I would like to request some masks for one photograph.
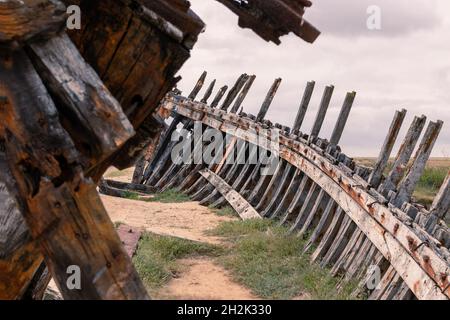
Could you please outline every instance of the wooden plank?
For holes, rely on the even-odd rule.
[[[285,168],[286,168],[287,164],[285,161],[279,161],[278,165],[270,179],[270,181],[265,189],[263,194],[262,195],[262,196],[257,199],[256,199],[258,203],[254,208],[260,212],[262,212],[266,206],[271,200],[279,186],[280,182],[281,183]]]
[[[256,76],[255,75],[251,75],[246,82],[244,87],[240,93],[233,106],[231,110],[230,109],[230,113],[237,113],[242,104],[246,97],[254,82],[256,78]]]
[[[443,124],[440,120],[436,122],[430,122],[417,151],[404,177],[400,182],[394,202],[399,208],[405,202],[409,201],[415,189],[415,187],[421,177],[434,145],[438,137]]]
[[[402,178],[405,171],[408,163],[424,127],[426,122],[426,117],[422,115],[421,117],[415,117],[410,127],[398,152],[392,168],[388,175],[380,187],[379,190],[384,196],[388,196],[389,191],[396,189],[398,184]]]
[[[250,77],[246,74],[242,74],[236,81],[232,88],[231,89],[228,93],[221,107],[221,110],[226,111],[227,111],[231,104],[235,99],[249,78]]]
[[[448,266],[439,253],[425,246],[419,246],[422,240],[416,233],[421,233],[416,227],[412,228],[406,225],[383,204],[379,203],[350,177],[335,165],[323,159],[321,155],[308,146],[297,141],[281,136],[280,156],[301,169],[316,182],[339,204],[379,250],[389,260],[418,298],[423,299],[443,298],[450,296],[448,284]],[[229,122],[218,123],[216,128],[252,143],[259,143],[256,135],[238,128],[245,125],[242,121],[233,125]],[[195,108],[195,106],[183,106],[181,100],[177,110],[182,114],[191,114],[186,108]],[[204,115],[202,121],[207,122]],[[441,290],[446,290],[444,294]]]
[[[28,41],[36,37],[45,38],[56,34],[65,28],[66,18],[66,10],[64,5],[60,1],[46,0],[39,1],[29,0],[4,0],[0,2],[0,44],[3,46],[18,47],[23,45]]]
[[[84,154],[90,161],[89,168],[116,151],[130,138],[135,134],[134,129],[117,101],[111,94],[91,67],[83,59],[67,35],[62,34],[46,41],[36,42],[30,45],[30,56],[40,76],[46,84],[47,88],[52,96],[58,101],[57,106],[60,118],[63,125],[77,145],[78,150]]]
[[[407,111],[404,108],[400,111],[396,111],[395,115],[388,132],[376,163],[372,172],[368,180],[369,184],[376,188],[380,184],[383,173],[388,163],[389,158],[400,130],[405,117]]]
[[[434,215],[438,217],[443,220],[444,220],[449,211],[450,207],[450,169],[445,179],[430,208],[430,214]]]
[[[279,205],[280,201],[287,192],[290,184],[295,175],[296,169],[294,166],[287,164],[284,169],[282,176],[278,185],[274,193],[271,194],[268,198],[268,204],[265,206],[264,211],[261,212],[262,216],[267,217],[271,215],[271,214],[276,208]]]
[[[225,198],[236,211],[243,220],[254,219],[262,219],[258,212],[237,192],[230,187],[225,181],[216,174],[206,168],[205,170],[200,171],[200,174],[218,190]]]
[[[311,132],[311,136],[315,138],[317,138],[318,137],[320,132],[331,100],[334,89],[334,86],[330,85],[325,88],[319,108],[315,118]]]
[[[266,41],[272,41],[277,44],[281,43],[279,38],[283,35],[293,32],[299,37],[306,41],[311,43],[315,41],[320,34],[319,31],[303,18],[304,6],[311,6],[312,2],[302,0],[295,3],[289,0],[276,0],[268,1],[252,0],[243,2],[239,2],[231,0],[217,0],[233,12],[239,16],[239,26],[251,29]]]
[[[60,124],[56,107],[24,52],[17,51],[10,55],[2,56],[0,62],[0,95],[6,96],[11,103],[6,107],[0,109],[0,117],[5,120],[0,123],[0,133],[5,133],[5,146],[8,157],[8,164],[17,183],[18,193],[29,209],[25,219],[33,239],[38,241],[39,247],[45,258],[45,262],[65,299],[147,299],[148,295],[120,241],[98,195],[95,184],[83,174],[83,158],[78,152],[70,137]],[[66,285],[69,275],[67,270],[71,265],[79,266],[81,273],[81,290],[72,290]]]
[[[277,92],[282,80],[283,79],[279,78],[275,80],[273,84],[269,90],[265,99],[256,118],[256,122],[262,122],[264,119],[275,96],[276,92]]]
[[[189,95],[188,98],[192,100],[196,100],[195,99],[202,88],[206,79],[207,73],[208,72],[204,71],[198,80],[195,86]]]
[[[216,82],[215,78],[210,84],[203,97],[201,100],[201,102],[206,104],[208,101],[213,92]]]
[[[228,86],[224,85],[226,86],[221,87],[217,93],[210,106],[212,108],[216,108],[219,104],[221,100],[225,94],[228,89]]]
[[[292,130],[293,134],[298,134],[300,130],[302,125],[309,105],[314,89],[315,85],[315,81],[311,81],[307,83],[302,99]]]
[[[273,219],[278,218],[285,214],[286,211],[293,200],[302,180],[303,175],[300,170],[296,169],[294,173],[291,181],[283,195],[283,197],[278,201],[278,205],[273,211],[269,213],[268,217]]]
[[[26,206],[19,205],[20,198],[15,193],[15,183],[6,161],[6,156],[4,152],[4,144],[0,140],[0,300],[14,300],[23,298],[33,279],[37,274],[39,269],[43,263],[43,257],[36,242],[32,239],[22,214],[21,210],[26,210]]]
[[[338,117],[338,119],[330,139],[330,144],[333,145],[338,145],[342,136],[343,132],[349,116],[352,107],[356,96],[356,92],[352,91],[354,92],[351,92],[347,93],[343,106]]]

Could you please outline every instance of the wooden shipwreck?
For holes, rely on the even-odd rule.
[[[156,141],[165,125],[157,109],[161,100],[179,80],[175,75],[185,61],[198,36],[204,29],[204,23],[190,8],[187,0],[63,0],[4,0],[0,4],[0,299],[41,299],[51,276],[65,299],[149,299],[148,295],[120,241],[97,192],[97,185],[106,169],[112,165],[122,169],[133,165],[147,147]],[[303,20],[303,7],[311,4],[307,1],[279,0],[264,1],[248,0],[232,7],[245,24],[266,39],[278,42],[280,36],[291,31],[310,42],[318,36],[318,32]],[[68,5],[80,6],[82,14],[82,29],[66,31],[67,10]],[[80,290],[70,290],[66,284],[69,266],[78,266],[83,272]]]
[[[161,140],[159,150],[135,181],[161,191],[174,188],[187,194],[204,205],[216,207],[231,205],[243,219],[256,218],[276,219],[279,223],[288,226],[291,232],[309,239],[304,250],[313,250],[312,259],[330,268],[333,275],[341,277],[342,281],[357,280],[360,284],[353,295],[367,294],[370,299],[450,299],[450,234],[444,219],[450,209],[450,172],[429,210],[413,202],[412,194],[425,166],[442,126],[442,121],[430,121],[419,143],[427,119],[424,115],[415,117],[402,143],[390,172],[383,176],[406,114],[406,109],[396,112],[374,168],[358,165],[342,151],[339,144],[356,95],[354,91],[347,94],[332,134],[328,141],[319,136],[333,93],[334,86],[326,86],[311,132],[301,132],[302,125],[315,85],[313,81],[308,83],[292,128],[279,124],[274,124],[265,118],[271,102],[280,84],[281,78],[275,81],[263,102],[257,116],[238,111],[256,76],[241,75],[224,100],[224,91],[220,89],[210,105],[213,82],[205,91],[203,98],[196,100],[207,74],[203,74],[190,95],[186,98],[176,91],[170,94],[161,102],[162,108],[169,110],[175,122],[182,122],[184,130],[175,135],[176,128],[172,125]],[[194,122],[201,124],[203,132],[213,129],[230,137],[217,154],[214,162],[196,161],[196,152],[212,142],[208,139],[194,139]],[[247,159],[257,146],[275,154],[280,159],[272,175],[263,175],[261,169],[265,166],[262,162],[236,161],[241,157]],[[173,151],[180,135],[185,138],[183,143],[190,145],[194,150],[186,160],[184,153]],[[373,286],[368,285],[375,271],[379,273],[380,282]],[[105,191],[115,189],[105,183]]]

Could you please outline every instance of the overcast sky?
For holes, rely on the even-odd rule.
[[[192,53],[192,57],[179,73],[183,77],[178,87],[184,92],[190,91],[203,70],[208,71],[208,80],[217,79],[218,85],[232,85],[241,73],[253,74],[257,76],[255,83],[243,105],[246,112],[256,114],[275,77],[281,77],[283,81],[268,114],[269,120],[292,126],[306,82],[316,80],[316,87],[302,131],[309,132],[325,85],[335,84],[335,92],[320,136],[326,138],[330,136],[347,91],[357,91],[357,97],[341,142],[344,151],[351,156],[377,156],[395,111],[404,107],[408,112],[397,145],[403,137],[414,116],[424,114],[431,120],[443,119],[444,126],[432,155],[450,157],[450,17],[450,0],[313,0],[313,7],[307,10],[305,18],[323,32],[312,46],[293,35],[283,36],[281,46],[266,42],[248,29],[242,29],[237,26],[237,16],[217,2],[210,0],[190,0],[194,11],[207,23],[206,32],[202,34]],[[378,5],[381,9],[381,30],[368,30],[366,23],[368,16],[366,10],[371,5]]]

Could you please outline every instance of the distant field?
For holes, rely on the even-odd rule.
[[[437,168],[445,168],[449,169],[450,167],[450,158],[430,158],[427,165],[428,167]],[[354,160],[363,165],[369,166],[373,166],[376,160],[376,158],[366,157],[359,157]],[[390,163],[392,163],[393,159],[391,159]]]

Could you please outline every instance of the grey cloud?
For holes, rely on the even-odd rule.
[[[325,138],[330,136],[347,91],[357,91],[357,98],[341,143],[345,152],[353,156],[377,156],[395,110],[405,107],[409,112],[400,136],[402,138],[414,115],[426,114],[430,120],[442,119],[446,123],[434,149],[433,156],[450,156],[450,57],[450,41],[444,41],[449,38],[450,19],[445,20],[446,13],[450,8],[450,2],[446,0],[373,1],[385,5],[389,4],[394,16],[409,16],[418,32],[410,32],[407,26],[399,25],[395,34],[405,33],[398,37],[375,37],[355,32],[341,36],[324,33],[315,44],[310,45],[291,35],[283,38],[280,46],[265,42],[248,30],[240,29],[237,25],[237,17],[214,0],[191,0],[194,10],[208,23],[206,31],[200,38],[192,53],[192,57],[179,73],[183,78],[178,87],[188,93],[204,69],[208,71],[208,82],[216,77],[218,86],[232,85],[239,75],[244,72],[258,75],[255,83],[243,105],[246,112],[256,114],[274,78],[281,77],[283,81],[267,116],[273,121],[291,126],[307,81],[316,80],[316,89],[302,129],[306,132],[310,130],[325,86],[333,83],[336,87],[330,108],[320,135]],[[316,0],[314,6],[317,13],[322,15],[322,21],[339,18],[343,24],[352,6],[360,7],[359,1],[367,4],[366,0],[333,0],[327,10],[334,9],[329,13],[320,9],[329,0]],[[411,10],[416,10],[420,18],[412,18]],[[438,3],[438,11],[432,8],[433,3]],[[409,23],[407,18],[402,24]],[[411,9],[406,7],[411,2]],[[338,27],[341,23],[334,22]],[[310,15],[309,20],[314,23]]]
[[[434,0],[425,1],[421,0],[349,0],[315,0],[312,7],[307,11],[306,18],[326,34],[342,36],[398,36],[407,34],[415,31],[434,28],[441,23],[437,10],[436,1]],[[367,9],[370,5],[375,5],[381,8],[381,13],[382,29],[374,31],[369,30],[366,23],[368,18]]]

